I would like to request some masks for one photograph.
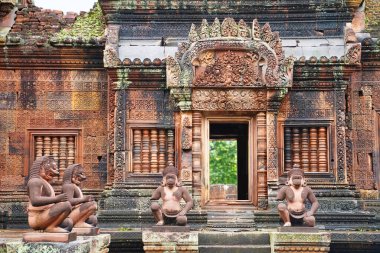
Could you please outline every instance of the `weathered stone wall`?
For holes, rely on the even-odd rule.
[[[353,152],[352,157],[352,164],[353,166],[352,173],[349,173],[349,181],[354,182],[359,189],[370,190],[377,189],[377,176],[379,168],[378,158],[379,160],[378,148],[376,143],[378,127],[376,119],[376,110],[380,109],[380,82],[378,81],[380,78],[380,71],[368,71],[364,70],[364,72],[353,75],[351,84],[346,91],[347,97],[348,113],[347,117],[348,127],[348,132],[352,141],[352,148]]]
[[[365,12],[366,20],[366,29],[370,32],[371,32],[372,37],[376,37],[380,35],[380,18],[379,20],[380,12],[380,1],[376,0],[365,0],[366,8]]]
[[[83,146],[83,163],[88,179],[84,184],[84,188],[91,189],[101,188],[105,183],[106,179],[107,126],[107,77],[105,71],[75,70],[0,70],[0,189],[8,189],[23,188],[25,178],[24,167],[25,159],[29,152],[29,145],[26,141],[28,129],[81,129]]]

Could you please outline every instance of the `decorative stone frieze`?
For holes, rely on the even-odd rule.
[[[199,29],[193,24],[190,30],[188,42],[180,43],[178,50],[174,58],[170,56],[166,59],[167,77],[167,85],[180,108],[184,110],[196,109],[203,110],[208,110],[208,108],[203,109],[207,101],[202,101],[202,89],[250,88],[282,89],[284,91],[276,94],[282,96],[278,99],[281,100],[288,87],[292,87],[293,66],[295,58],[291,57],[285,58],[279,34],[271,31],[270,24],[265,24],[261,29],[256,19],[250,28],[242,19],[237,24],[233,18],[226,18],[221,25],[217,18],[210,26],[204,19]],[[230,108],[223,106],[223,102],[230,91],[212,91],[217,93],[215,110],[227,110]],[[266,105],[256,105],[242,110],[266,110]],[[192,95],[194,88],[201,88],[196,95]],[[230,106],[231,110],[240,110],[240,106]],[[242,94],[250,94],[250,92],[233,91]]]

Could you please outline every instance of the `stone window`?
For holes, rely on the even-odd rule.
[[[283,167],[285,172],[291,169],[294,164],[299,164],[302,169],[306,172],[327,173],[329,172],[329,140],[329,127],[325,125],[319,126],[285,126],[283,128]]]
[[[70,165],[74,163],[80,163],[81,151],[81,137],[80,130],[29,130],[28,133],[29,161],[26,161],[27,167],[26,173],[27,172],[36,158],[43,156],[52,156],[55,160],[59,169],[60,174],[59,179],[61,180],[63,177],[64,170]]]
[[[158,128],[148,129],[136,128],[131,130],[133,134],[132,153],[132,164],[131,168],[133,173],[157,173],[162,172],[167,165],[171,165],[175,166],[174,146],[174,142],[175,138],[173,129],[156,129]]]

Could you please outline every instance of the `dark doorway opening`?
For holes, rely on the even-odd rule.
[[[244,123],[232,123],[210,122],[210,127],[209,138],[210,148],[213,148],[213,142],[220,144],[221,149],[228,153],[227,162],[221,162],[215,161],[216,157],[212,157],[215,153],[210,151],[210,186],[215,188],[212,183],[222,186],[227,192],[225,195],[227,200],[249,200],[249,170],[248,166],[249,134],[248,132],[249,126],[248,122]],[[223,174],[222,179],[217,179],[221,182],[216,181],[211,177],[218,174],[212,173],[217,169],[213,167],[218,167],[219,172]],[[234,183],[225,184],[226,180],[223,176],[231,178],[229,181]],[[236,152],[235,158],[234,160],[232,152]],[[214,198],[210,192],[210,199]],[[235,168],[233,163],[237,163]],[[223,167],[224,164],[228,165]]]

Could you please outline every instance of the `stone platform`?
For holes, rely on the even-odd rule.
[[[20,238],[15,238],[14,235],[5,235],[5,239],[0,232],[0,253],[27,253],[31,252],[36,253],[98,253],[105,253],[109,252],[109,248],[111,237],[109,234],[103,234],[95,236],[78,236],[76,240],[68,243],[46,242],[25,242]]]
[[[273,232],[271,235],[272,252],[277,253],[307,253],[322,252],[328,253],[330,250],[331,237],[331,233],[327,232]],[[297,231],[297,228],[294,228],[294,231]]]
[[[109,235],[105,237],[101,234],[89,243],[87,237],[78,236],[78,240],[83,240],[83,245],[93,244],[93,248],[89,250],[86,245],[83,250],[88,251],[74,251],[76,245],[70,244],[72,251],[54,251],[57,252],[87,252],[91,253],[108,251],[102,246],[109,245],[109,253],[115,253],[126,252],[131,253],[154,252],[154,253],[165,252],[189,252],[212,253],[265,253],[286,252],[309,253],[316,249],[318,253],[325,252],[329,246],[329,253],[380,253],[380,231],[331,231],[319,229],[317,232],[293,231],[285,232],[278,232],[277,228],[254,231],[227,232],[223,231],[194,230],[190,223],[191,231],[186,233],[178,232],[156,232],[146,229],[130,229],[126,228],[112,229],[102,228],[101,232]],[[27,245],[22,243],[22,234],[29,230],[8,230],[0,230],[0,253],[39,252],[37,251],[23,251]],[[49,243],[44,246],[49,247],[57,244]],[[111,236],[111,244],[108,243]],[[20,247],[19,252],[16,246]]]
[[[151,230],[144,230],[142,233],[142,238],[144,245],[144,251],[148,253],[159,253],[163,252],[168,253],[195,253],[199,252],[198,249],[198,232],[155,232]]]

